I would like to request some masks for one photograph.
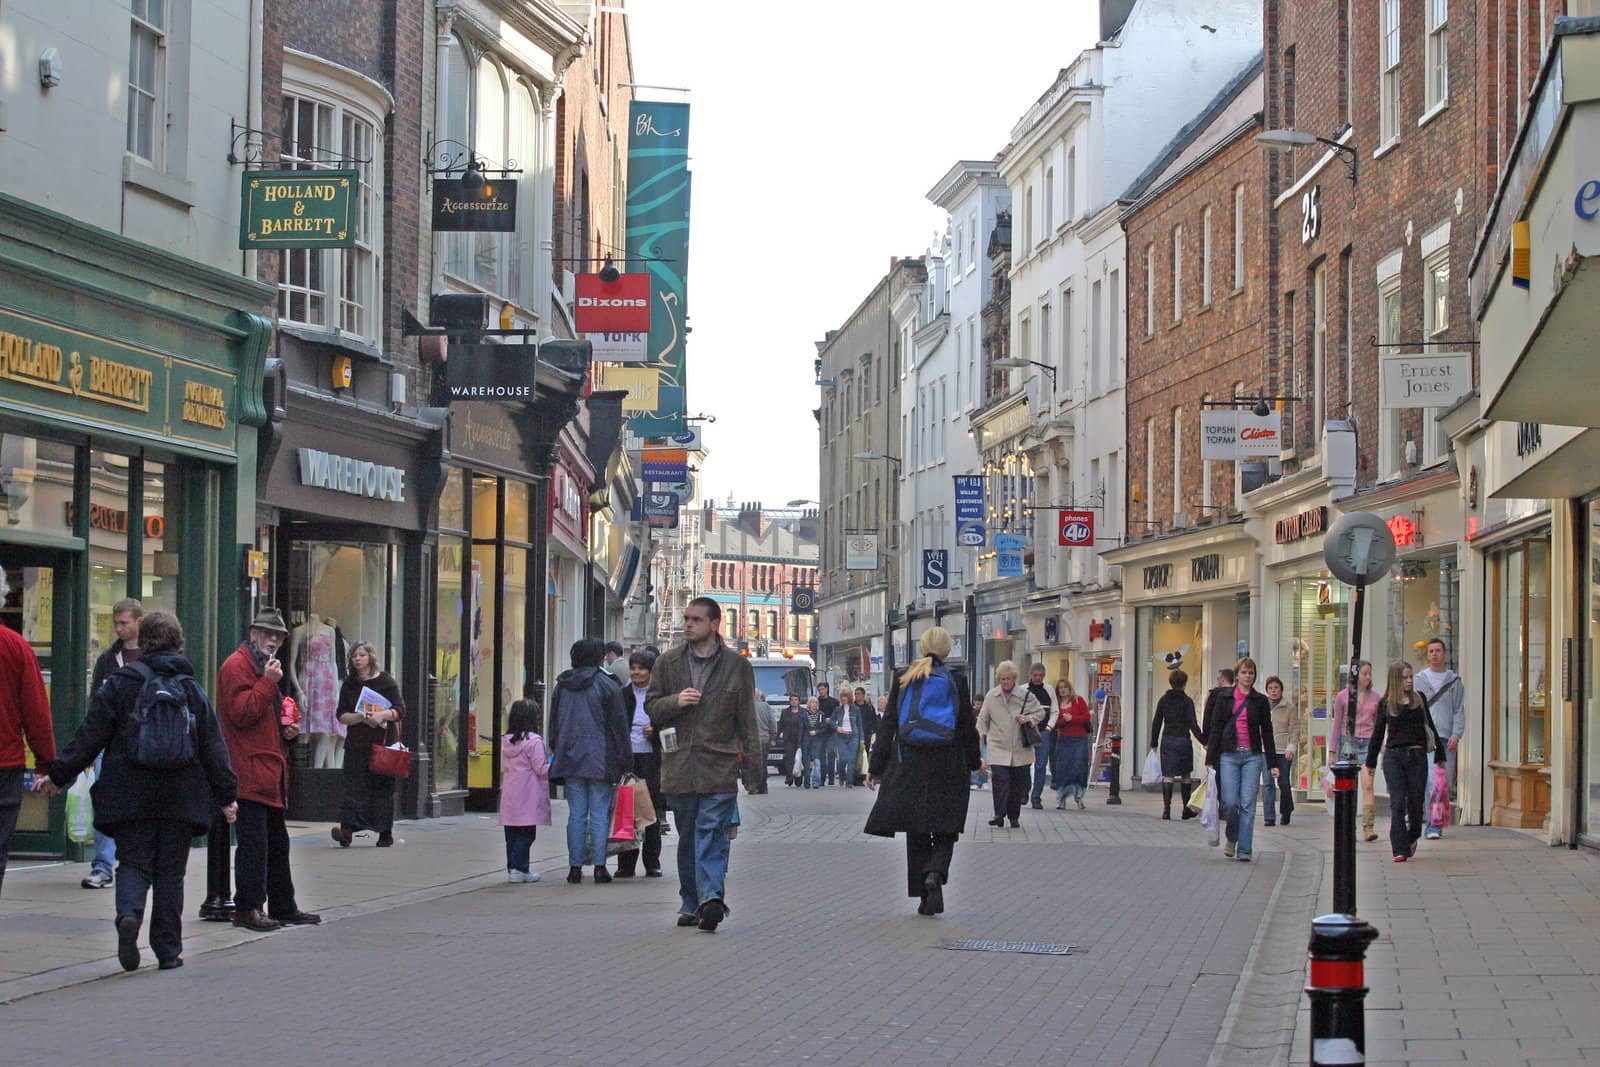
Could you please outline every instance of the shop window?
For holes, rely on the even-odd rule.
[[[167,550],[168,519],[174,516],[167,497],[168,479],[165,465],[146,459],[142,466],[141,516],[142,520],[142,562],[138,596],[147,612],[157,610],[176,611],[179,564],[176,552]]]
[[[440,497],[439,514],[439,525],[441,529],[463,532],[467,530],[466,521],[464,487],[464,473],[459,469],[453,468],[448,471]]]
[[[1160,698],[1169,688],[1169,676],[1173,670],[1182,669],[1189,678],[1185,691],[1196,703],[1197,718],[1203,711],[1203,699],[1214,679],[1204,675],[1203,609],[1198,605],[1170,604],[1139,608],[1136,615],[1138,668],[1136,677],[1138,718],[1132,734],[1124,729],[1125,736],[1147,738],[1155,707]],[[1203,761],[1197,758],[1196,767],[1203,767]]]
[[[1380,480],[1393,479],[1401,473],[1402,447],[1399,409],[1379,411],[1378,472]],[[1401,334],[1401,302],[1400,279],[1397,269],[1394,274],[1380,281],[1378,326],[1380,345],[1392,345],[1397,344]]]
[[[1333,699],[1348,683],[1348,629],[1347,588],[1327,576],[1291,580],[1279,583],[1280,609],[1280,633],[1279,676],[1284,680],[1287,695],[1301,717],[1305,744],[1292,769],[1295,785],[1310,797],[1322,798],[1321,770],[1338,754],[1331,749],[1336,742],[1331,735]]]
[[[1544,541],[1530,541],[1493,556],[1494,594],[1493,725],[1492,758],[1510,764],[1545,765],[1548,761],[1547,744],[1549,596],[1549,544]]]
[[[1433,559],[1404,559],[1396,563],[1387,580],[1387,625],[1382,628],[1383,663],[1405,660],[1420,670],[1425,664],[1426,643],[1436,637],[1444,641],[1448,649],[1454,650],[1457,641],[1459,573],[1452,556]],[[1410,516],[1403,514],[1399,517],[1411,522]]]
[[[460,763],[462,748],[460,741],[460,722],[463,645],[463,590],[465,539],[459,536],[441,535],[438,548],[437,579],[434,733],[434,789],[440,793],[461,788]],[[451,471],[451,478],[455,481],[459,500],[460,471]]]
[[[468,675],[466,736],[467,782],[468,788],[487,789],[494,785],[495,776],[492,756],[494,743],[497,627],[495,587],[495,564],[496,546],[492,544],[473,544],[471,551],[469,569],[465,576],[467,604],[466,664]]]
[[[1600,501],[1592,501],[1586,509],[1588,524],[1587,549],[1588,556],[1584,659],[1583,675],[1587,682],[1587,691],[1584,695],[1584,726],[1582,734],[1584,751],[1581,755],[1583,788],[1580,805],[1581,832],[1589,838],[1592,846],[1600,839]]]

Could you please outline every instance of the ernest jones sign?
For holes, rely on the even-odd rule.
[[[355,243],[354,195],[359,186],[358,172],[352,169],[318,170],[255,171],[243,175],[241,194],[240,249],[351,248]]]
[[[1463,353],[1407,353],[1385,356],[1381,361],[1381,408],[1388,410],[1418,408],[1443,408],[1452,406],[1472,389],[1471,354]]]

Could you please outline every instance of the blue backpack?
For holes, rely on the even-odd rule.
[[[130,762],[141,767],[162,770],[181,768],[191,764],[197,759],[197,727],[194,714],[190,711],[186,682],[193,680],[187,674],[159,674],[141,661],[129,665],[144,679],[130,714],[126,743]]]
[[[942,747],[952,744],[955,732],[957,691],[953,678],[944,666],[935,666],[930,676],[917,680],[901,691],[898,710],[898,736],[901,743],[915,747]]]

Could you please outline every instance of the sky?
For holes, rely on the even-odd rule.
[[[1098,2],[1087,0],[626,0],[635,83],[690,89],[689,93],[636,89],[639,98],[690,102],[689,154],[694,183],[687,286],[689,414],[715,415],[716,423],[702,426],[708,456],[699,474],[702,497],[779,505],[819,495],[814,343],[845,320],[887,270],[891,257],[923,256],[946,220],[925,194],[958,159],[991,159],[1006,145],[1012,126],[1078,53],[1096,43]]]

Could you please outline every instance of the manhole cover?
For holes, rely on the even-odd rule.
[[[1010,941],[983,939],[946,939],[941,941],[939,947],[952,950],[1051,955],[1062,956],[1071,955],[1071,947],[1066,944],[1029,941]]]

